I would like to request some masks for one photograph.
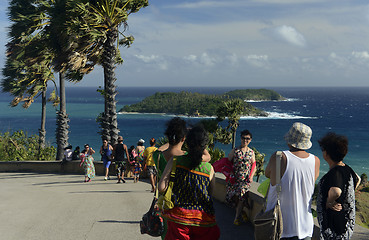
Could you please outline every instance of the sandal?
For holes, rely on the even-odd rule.
[[[240,219],[236,219],[233,224],[237,226],[240,226],[241,224],[241,223]]]
[[[247,215],[244,211],[241,216],[242,216],[243,221],[244,221],[246,224],[249,220]]]

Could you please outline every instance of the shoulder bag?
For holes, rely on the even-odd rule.
[[[174,185],[174,181],[176,169],[176,159],[177,158],[173,157],[173,163],[170,175],[168,186],[164,194],[159,197],[158,202],[159,209],[164,210],[168,210],[173,208],[174,206],[174,204],[171,197],[172,197],[172,190]],[[160,159],[160,154],[158,158],[158,164]]]
[[[158,180],[156,184],[156,189],[155,191],[153,200],[150,207],[149,211],[143,215],[142,219],[140,222],[140,230],[141,234],[147,234],[154,237],[158,237],[162,235],[164,232],[164,221],[160,214],[160,211],[157,204],[158,198]]]
[[[283,230],[283,223],[281,210],[280,205],[280,194],[281,190],[280,177],[280,169],[282,153],[281,151],[277,151],[276,156],[276,182],[277,198],[277,202],[274,208],[268,211],[265,211],[268,192],[264,199],[264,205],[263,210],[256,215],[254,219],[254,236],[255,240],[280,240]]]

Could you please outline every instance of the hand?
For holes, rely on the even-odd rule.
[[[342,210],[342,206],[341,204],[336,202],[337,201],[332,201],[334,202],[328,202],[326,203],[326,207],[331,209],[335,211],[340,211]]]

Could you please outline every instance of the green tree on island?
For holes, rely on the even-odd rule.
[[[237,99],[233,99],[222,102],[224,103],[217,110],[217,120],[220,122],[226,119],[228,120],[228,125],[226,128],[222,128],[218,129],[218,135],[222,140],[223,138],[223,142],[229,142],[229,138],[231,138],[232,144],[232,148],[235,148],[236,136],[236,132],[239,125],[239,121],[241,116],[245,111],[245,108],[244,101],[240,99],[236,98]]]
[[[123,25],[125,30],[127,23],[128,16],[132,13],[138,12],[143,7],[148,6],[148,0],[99,0],[93,1],[81,0],[69,1],[70,7],[70,15],[75,16],[68,24],[70,27],[70,34],[75,36],[76,48],[77,52],[84,55],[91,65],[99,64],[103,67],[104,73],[104,90],[99,91],[103,94],[105,101],[105,105],[104,112],[99,116],[98,121],[100,124],[102,137],[109,139],[112,144],[116,144],[119,131],[117,122],[116,99],[115,101],[116,91],[116,80],[115,71],[116,65],[123,62],[119,50],[118,45],[130,46],[134,39],[132,36],[125,36],[119,31],[119,27]]]

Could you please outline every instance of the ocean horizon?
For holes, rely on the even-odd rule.
[[[319,157],[321,161],[321,175],[328,171],[328,166],[322,156],[317,140],[330,131],[347,136],[349,140],[349,152],[345,159],[346,163],[352,167],[358,174],[369,173],[369,168],[367,164],[369,148],[369,125],[367,121],[369,114],[369,87],[338,87],[334,88],[308,87],[261,87],[274,90],[287,98],[287,101],[249,101],[252,105],[269,113],[268,117],[242,117],[237,131],[238,135],[244,128],[250,130],[254,136],[250,146],[256,148],[261,152],[266,154],[266,163],[274,151],[287,149],[283,136],[294,122],[302,122],[310,126],[313,132],[311,153]],[[99,129],[96,118],[99,113],[103,112],[104,106],[104,98],[96,91],[98,87],[66,87],[67,110],[70,120],[69,143],[74,147],[89,143],[97,153],[101,145],[101,139],[98,133]],[[148,146],[148,142],[151,137],[158,138],[163,137],[165,129],[165,123],[176,115],[156,114],[134,114],[118,114],[118,126],[127,146],[136,145],[138,139],[143,138]],[[38,134],[41,122],[41,105],[39,98],[28,109],[23,109],[21,105],[13,108],[8,105],[13,98],[7,93],[0,93],[0,132],[23,130],[31,134]],[[231,87],[126,87],[117,89],[117,111],[125,105],[135,103],[157,92],[176,92],[185,91],[209,94],[220,94],[231,90],[247,88]],[[51,103],[47,103],[46,137],[48,142],[55,147],[56,110]],[[196,117],[183,117],[190,125],[196,124],[202,118]],[[230,145],[217,144],[217,147],[222,148],[228,154],[231,149]],[[95,160],[100,160],[99,154],[94,154]],[[239,134],[236,142],[239,144]],[[258,87],[249,87],[255,89]]]

